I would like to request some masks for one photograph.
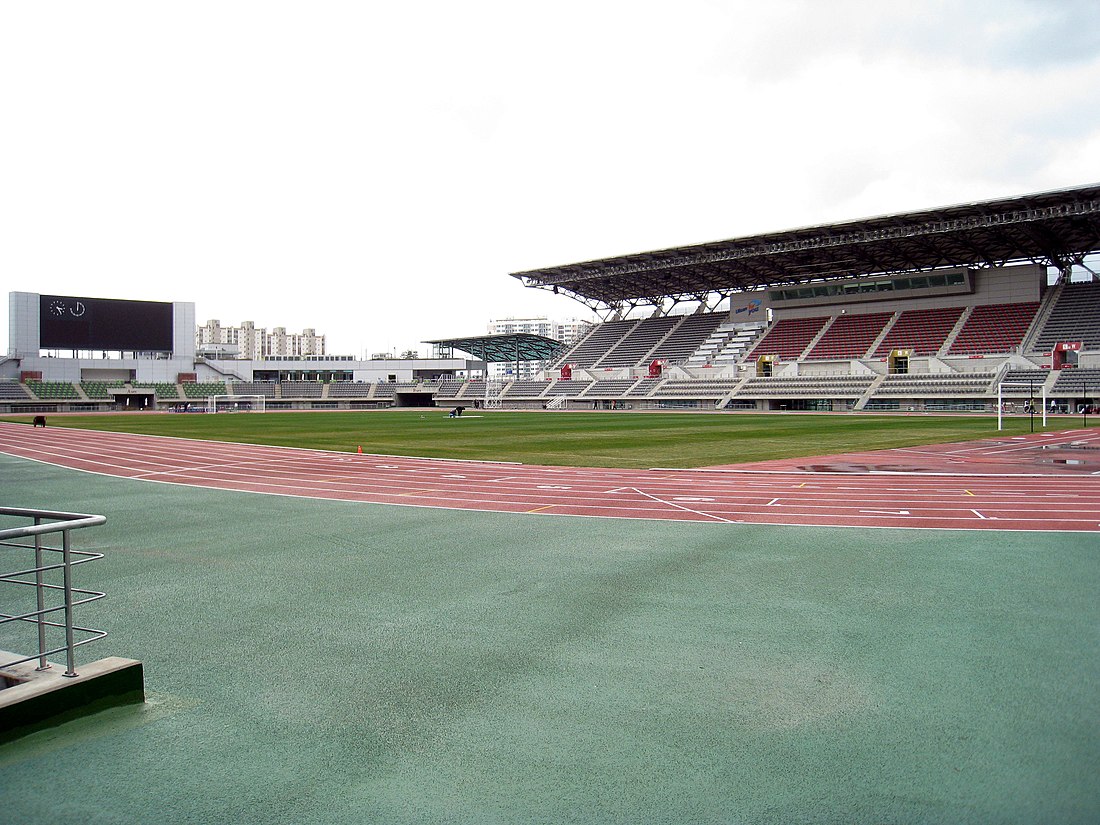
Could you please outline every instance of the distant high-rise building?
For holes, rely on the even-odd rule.
[[[576,319],[554,320],[543,317],[535,318],[511,318],[491,320],[488,325],[488,335],[513,334],[533,334],[562,341],[567,345],[572,344],[591,327],[592,322]],[[532,379],[545,365],[540,361],[520,361],[517,369],[517,362],[495,363],[490,365],[489,373],[492,378],[503,379]]]
[[[270,333],[264,328],[257,328],[252,321],[243,321],[240,326],[221,326],[220,321],[213,319],[196,328],[196,348],[198,352],[216,353],[228,357],[256,360],[274,356],[319,356],[326,355],[325,335],[318,335],[313,328],[306,328],[300,334],[287,332],[285,327],[276,327]]]

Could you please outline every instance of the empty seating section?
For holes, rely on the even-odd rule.
[[[864,357],[891,317],[893,312],[863,314],[843,314],[836,316],[831,324],[806,357],[810,359],[843,358],[860,358]]]
[[[1091,400],[1100,397],[1100,369],[1092,368],[1084,369],[1066,369],[1060,370],[1051,394],[1071,394],[1083,396],[1087,395]]]
[[[803,352],[829,319],[828,317],[814,317],[812,318],[788,319],[777,321],[768,331],[751,352],[754,356],[775,355],[784,360],[794,360],[799,358]]]
[[[643,378],[626,393],[627,396],[634,397],[639,397],[647,395],[665,379],[661,378]]]
[[[105,382],[103,381],[81,381],[80,386],[84,393],[89,399],[98,400],[111,400],[113,397],[108,390],[113,387],[120,388],[124,385],[122,381]]]
[[[1036,339],[1033,349],[1041,352],[1050,351],[1060,342],[1081,341],[1086,349],[1100,349],[1100,283],[1064,284],[1051,312]]]
[[[632,327],[638,323],[636,320],[608,322],[597,326],[588,337],[583,340],[563,357],[560,363],[566,363],[582,367],[590,367],[620,341]]]
[[[801,376],[790,378],[768,377],[756,377],[748,379],[737,392],[737,397],[812,396],[823,397],[860,397],[866,393],[876,378],[875,376],[826,376],[806,377]]]
[[[551,397],[561,395],[568,396],[575,396],[579,395],[591,386],[592,382],[579,380],[558,380],[552,384],[546,395]]]
[[[377,382],[374,387],[373,398],[379,399],[384,398],[393,398],[397,388],[396,382]]]
[[[702,313],[683,316],[679,316],[679,321],[653,351],[649,353],[644,363],[648,364],[654,359],[660,359],[672,364],[684,364],[687,359],[715,329],[727,315],[723,313]]]
[[[892,350],[899,349],[910,350],[914,356],[933,355],[938,352],[955,326],[964,311],[963,306],[903,311],[874,352],[874,357],[887,357]]]
[[[550,385],[550,381],[521,380],[517,380],[507,387],[504,393],[505,398],[538,398],[545,392]]]
[[[219,382],[206,382],[202,383],[184,383],[180,385],[183,391],[184,396],[188,399],[201,399],[217,395],[224,395],[229,394],[225,383]]]
[[[963,395],[988,394],[992,382],[995,377],[994,373],[945,373],[941,374],[911,374],[887,376],[875,391],[874,395],[913,396],[936,395]]]
[[[152,389],[158,400],[163,400],[167,399],[176,400],[180,399],[179,385],[172,383],[142,382],[144,383],[135,382],[131,385],[136,389]]]
[[[271,382],[231,382],[229,385],[229,394],[238,395],[259,395],[268,398],[275,398],[275,384]]]
[[[34,380],[27,380],[27,386],[38,399],[76,399],[80,397],[73,384],[69,382],[46,382]]]
[[[283,381],[279,386],[279,392],[282,398],[320,398],[323,396],[324,384],[314,381]]]
[[[718,398],[727,395],[734,390],[739,382],[735,379],[705,380],[670,380],[664,382],[655,392],[654,396],[679,396],[713,398]]]
[[[444,380],[439,385],[436,395],[436,397],[441,399],[446,398],[456,398],[459,394],[465,385],[465,381],[450,381]]]
[[[625,394],[630,388],[635,383],[636,379],[603,379],[596,381],[586,393],[586,397],[601,397],[618,398]]]
[[[361,382],[340,381],[329,383],[328,398],[367,398],[369,395],[373,384]]]
[[[999,383],[1006,383],[1010,385],[1002,388],[1002,395],[1028,395],[1033,391],[1037,396],[1041,395],[1041,391],[1051,371],[1042,369],[1012,369],[1005,372],[1000,379]]]
[[[1039,307],[1038,302],[1026,302],[976,306],[949,348],[951,354],[1011,353],[1019,347]]]
[[[29,400],[31,397],[24,385],[13,381],[0,381],[0,399],[21,400]]]
[[[657,344],[680,321],[680,317],[669,317],[665,317],[646,319],[628,332],[626,336],[614,345],[604,357],[596,361],[596,367],[627,367],[639,364]]]
[[[474,400],[484,400],[486,396],[486,382],[483,380],[470,380],[466,382],[466,388],[460,400],[464,405],[468,401],[471,405]]]
[[[726,316],[725,312],[709,312],[701,315],[688,315],[657,348],[649,355],[647,360],[658,358],[671,364],[681,364],[706,341]]]

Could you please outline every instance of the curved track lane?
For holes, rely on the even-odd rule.
[[[353,454],[60,428],[36,429],[26,425],[0,423],[0,452],[62,467],[139,480],[270,494],[413,506],[535,514],[751,524],[1100,532],[1100,475],[1094,475],[1090,450],[1100,450],[1100,435],[1081,430],[1018,438],[698,470],[628,470],[575,468]]]

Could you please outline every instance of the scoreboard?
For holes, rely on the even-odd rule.
[[[169,302],[138,301],[52,295],[39,295],[40,348],[51,349],[170,352],[173,348],[173,304]]]

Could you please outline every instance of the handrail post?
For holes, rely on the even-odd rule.
[[[75,608],[104,597],[104,593],[91,590],[74,588],[73,566],[102,558],[102,553],[76,550],[72,544],[72,531],[101,524],[107,520],[103,516],[0,506],[0,518],[12,517],[32,519],[34,524],[10,528],[0,527],[0,546],[34,550],[34,567],[7,572],[0,570],[0,584],[21,585],[34,587],[36,609],[10,613],[5,600],[0,600],[0,626],[12,622],[28,622],[36,625],[38,650],[28,656],[1,663],[4,668],[36,661],[36,670],[43,671],[53,668],[47,657],[66,651],[66,677],[77,677],[75,648],[105,636],[107,632],[75,625]],[[54,645],[50,638],[57,638],[50,628],[65,629],[64,645]],[[61,532],[61,546],[43,536]],[[64,584],[57,585],[54,571],[61,568]],[[56,557],[48,554],[59,552],[63,555],[61,564],[48,562]],[[56,590],[63,590],[63,604],[57,604]],[[64,610],[64,622],[59,621],[54,614]],[[76,632],[87,635],[77,641]]]
[[[39,664],[36,670],[41,671],[49,669],[50,665],[46,658],[46,630],[44,578],[43,573],[42,538],[41,534],[35,534],[35,558],[36,604],[38,613],[37,620]],[[34,516],[35,527],[41,524],[41,516]]]
[[[66,638],[67,670],[64,675],[68,677],[74,677],[78,675],[75,670],[75,656],[73,610],[72,581],[70,543],[71,529],[62,529],[63,545],[63,558],[65,617]]]

